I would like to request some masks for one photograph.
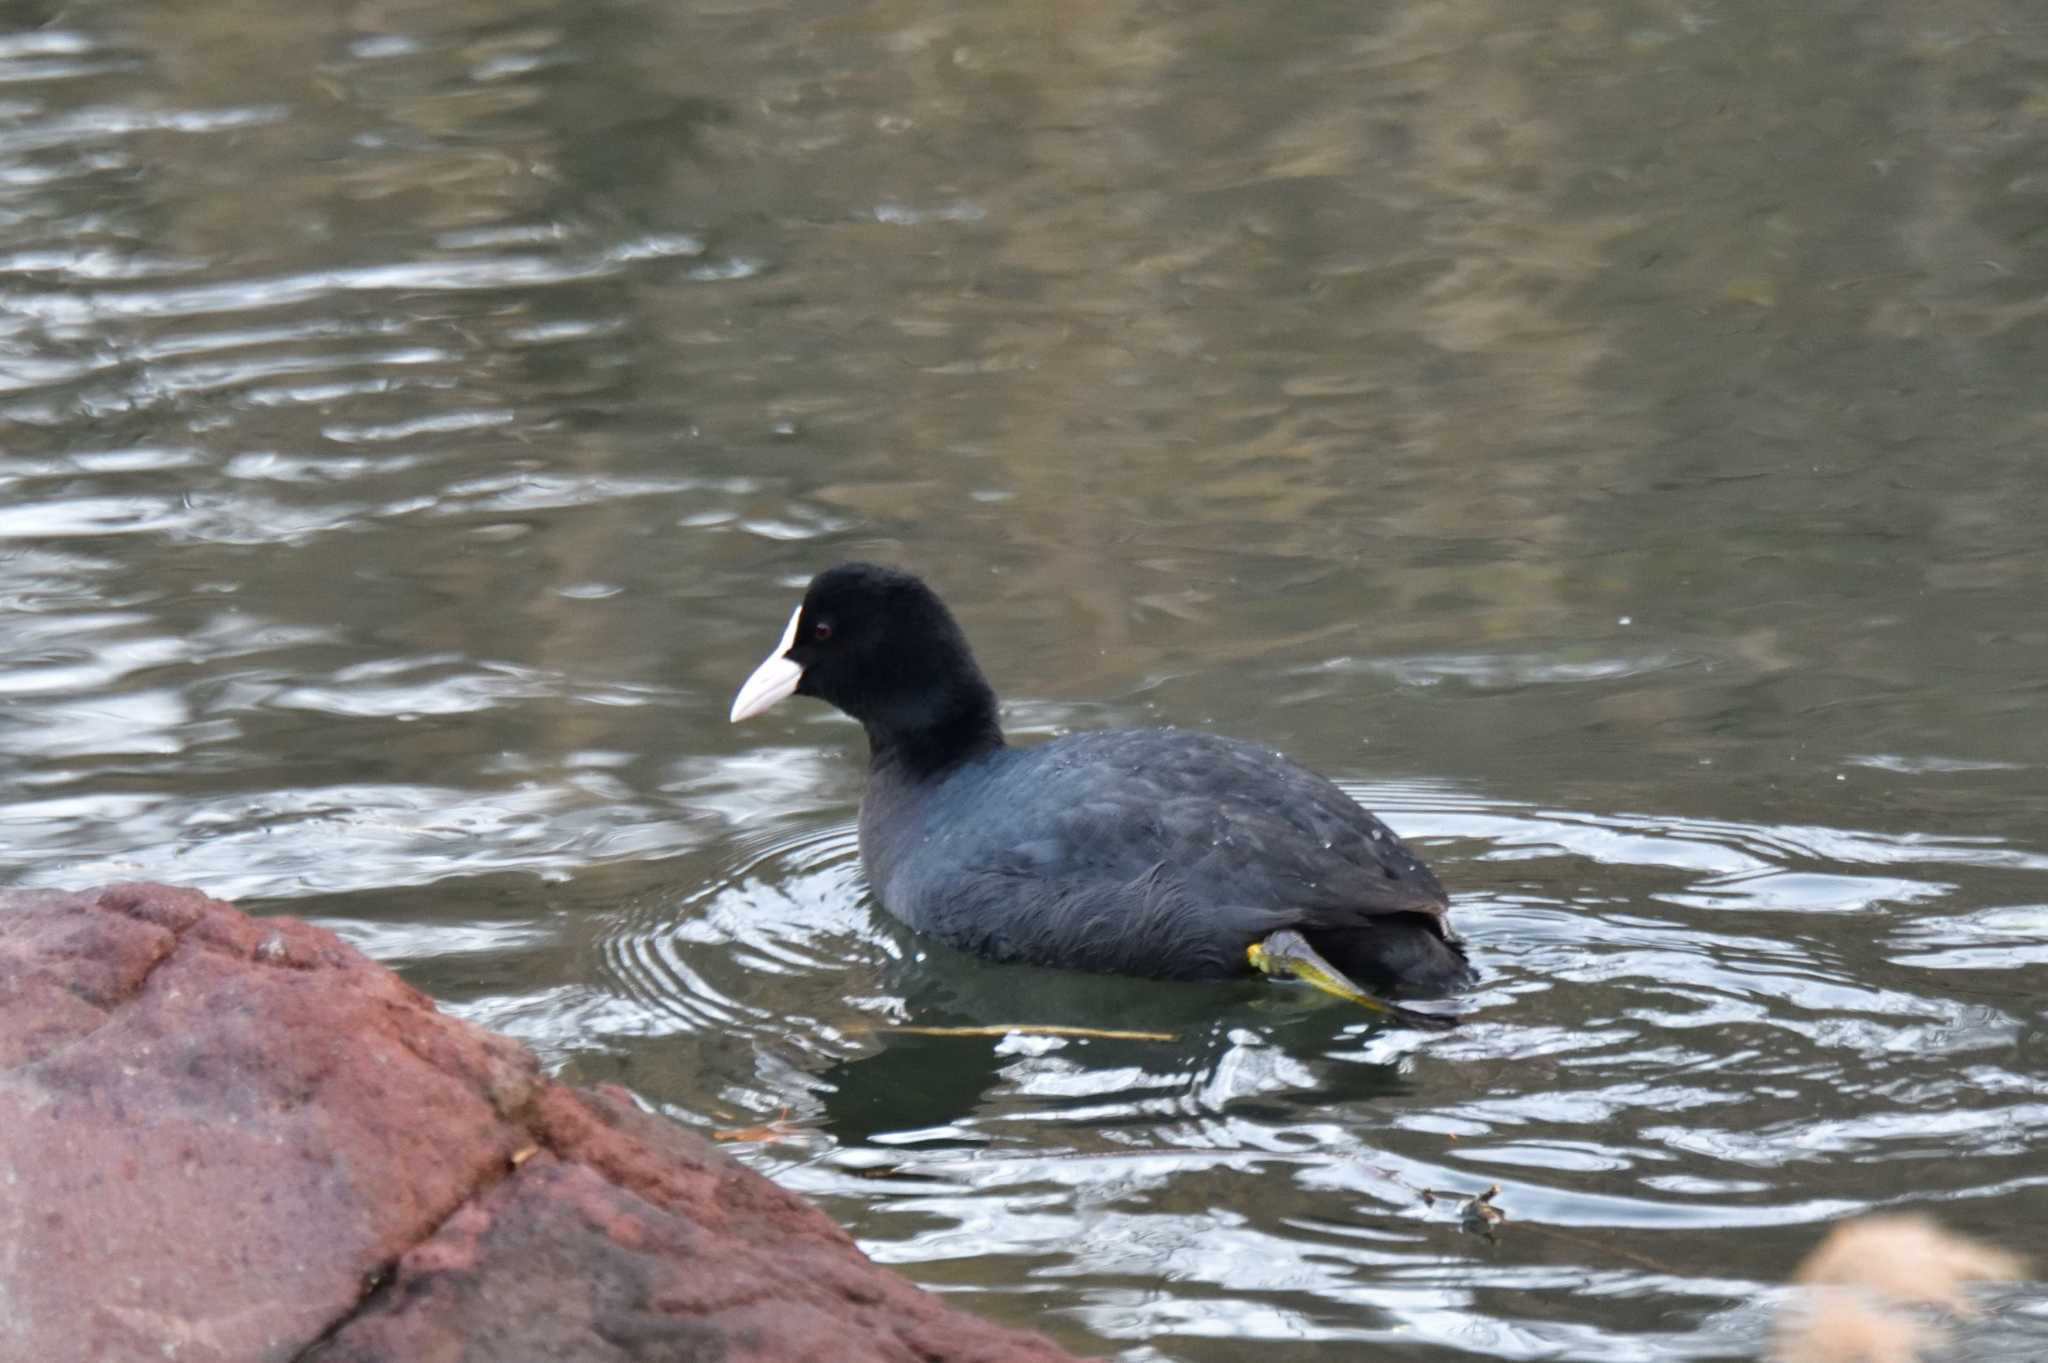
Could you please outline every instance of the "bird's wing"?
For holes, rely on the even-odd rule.
[[[987,958],[1162,978],[1221,978],[1247,972],[1246,947],[1301,917],[1297,909],[1278,906],[1240,907],[1215,903],[1195,893],[1185,877],[1161,862],[1131,875],[1048,874],[1023,863],[1006,867],[987,867],[949,877],[939,898],[920,906],[926,928],[957,947]]]

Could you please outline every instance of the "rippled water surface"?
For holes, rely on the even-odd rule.
[[[824,1202],[875,1256],[976,1310],[1131,1360],[1753,1357],[1789,1268],[1829,1221],[1875,1207],[1911,1208],[2044,1258],[2048,1127],[2048,20],[2022,0],[1392,5],[687,5],[666,0],[78,3],[7,8],[0,83],[0,873],[19,885],[166,878],[330,924],[459,1010],[703,1128],[749,1130],[744,1157]],[[1109,723],[1171,722],[1259,738],[1311,760],[1422,846],[1449,886],[1484,979],[1454,1035],[1395,1033],[1282,987],[1155,985],[985,965],[919,943],[869,902],[852,842],[863,755],[852,725],[801,703],[734,730],[724,709],[816,567],[853,553],[913,563],[938,581],[970,627],[1020,740]],[[2048,1356],[2048,1305],[2024,1287],[1962,1333],[1963,1357]],[[905,1032],[1020,1022],[1171,1033],[1154,1041]],[[1507,1222],[1481,1234],[1457,1200],[1498,1184]]]

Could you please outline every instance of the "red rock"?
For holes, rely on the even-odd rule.
[[[93,895],[0,891],[0,1361],[48,1363],[174,1358],[183,1363],[300,1359],[325,1363],[682,1359],[1049,1363],[1070,1357],[1045,1341],[960,1314],[867,1260],[820,1211],[615,1091],[576,1091],[545,1078],[523,1047],[439,1013],[429,1000],[325,931],[289,919],[255,920],[191,890],[121,885]]]

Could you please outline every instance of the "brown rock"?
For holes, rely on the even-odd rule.
[[[579,1092],[545,1079],[523,1047],[439,1013],[426,998],[325,931],[288,919],[255,920],[198,893],[145,884],[89,894],[0,891],[0,1361],[175,1359],[182,1363],[304,1359],[330,1363],[550,1360],[874,1360],[1049,1363],[1069,1357],[1045,1341],[963,1316],[867,1260],[821,1212],[614,1091]]]

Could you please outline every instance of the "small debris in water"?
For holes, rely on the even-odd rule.
[[[1493,1203],[1501,1190],[1499,1184],[1493,1184],[1484,1192],[1467,1200],[1461,1210],[1461,1219],[1468,1228],[1490,1234],[1493,1227],[1502,1223],[1507,1219],[1505,1212]]]

